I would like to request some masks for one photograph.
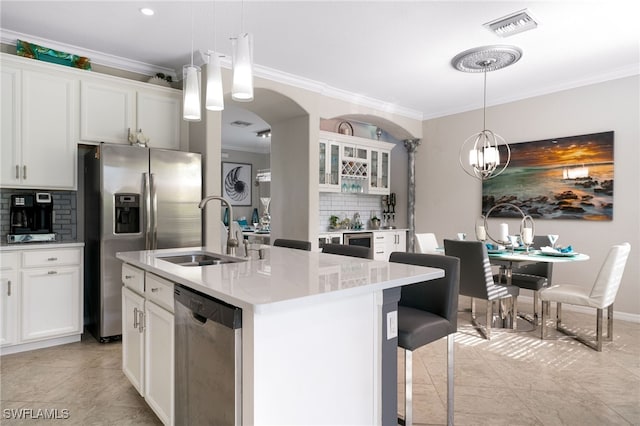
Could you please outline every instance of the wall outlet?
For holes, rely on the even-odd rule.
[[[387,328],[387,340],[397,338],[398,334],[398,314],[397,310],[393,310],[395,311],[388,312],[386,316]]]

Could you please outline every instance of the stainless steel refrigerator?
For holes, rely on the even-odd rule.
[[[122,333],[121,306],[121,261],[115,258],[115,252],[181,247],[202,246],[202,215],[198,205],[202,197],[202,170],[200,154],[123,145],[101,144],[85,156],[85,287],[86,328],[101,342],[119,338]]]

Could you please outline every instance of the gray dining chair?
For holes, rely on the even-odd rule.
[[[602,333],[603,309],[607,308],[607,340],[611,341],[613,337],[613,305],[620,285],[624,270],[631,248],[629,242],[612,246],[600,269],[593,285],[590,289],[582,286],[562,284],[540,290],[540,297],[542,301],[541,340],[546,338],[546,325],[550,310],[550,302],[556,302],[556,329],[564,334],[568,335],[597,351],[602,351],[603,338]],[[561,317],[563,303],[592,308],[596,308],[596,332],[595,341],[582,335],[577,335],[563,326]]]
[[[369,259],[373,259],[373,250],[370,248],[361,246],[338,244],[324,244],[322,250],[323,253],[340,255],[354,257],[364,258]]]
[[[458,297],[460,278],[460,260],[454,257],[432,254],[392,252],[389,261],[399,263],[438,268],[443,269],[445,273],[444,277],[434,280],[409,285],[401,287],[401,297],[398,303],[398,346],[404,349],[405,410],[404,424],[408,426],[412,424],[413,419],[412,368],[412,352],[419,348],[447,336],[447,425],[453,425],[454,421],[454,335],[457,330]]]
[[[308,241],[289,239],[285,239],[279,238],[274,241],[273,246],[275,246],[295,249],[309,251],[311,250],[311,243]]]
[[[552,285],[553,262],[535,262],[529,264],[513,267],[511,277],[511,284],[520,288],[533,291],[533,317],[531,318],[524,314],[519,314],[519,316],[537,326],[539,321],[539,291],[544,288]],[[549,244],[548,236],[534,236],[533,242],[530,248],[538,249]],[[507,284],[507,278],[502,273],[499,284]]]
[[[519,293],[519,288],[512,285],[500,285],[495,283],[486,246],[482,241],[465,241],[444,239],[445,255],[460,258],[460,295],[471,297],[471,317],[473,326],[488,340],[490,339],[493,316],[493,302],[498,300],[502,312],[502,302],[509,300],[511,304],[508,314],[512,328],[516,330],[517,320],[517,297]],[[486,317],[486,324],[484,328],[477,322],[475,307],[475,299],[487,300]]]

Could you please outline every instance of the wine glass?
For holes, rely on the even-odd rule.
[[[552,248],[556,249],[555,248],[555,245],[559,237],[559,235],[555,234],[548,234],[548,238],[551,244]]]
[[[516,247],[518,244],[518,236],[516,235],[509,235],[508,238],[509,242],[510,242],[512,254],[514,252]]]

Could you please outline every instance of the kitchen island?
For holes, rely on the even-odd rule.
[[[385,424],[395,421],[397,384],[396,359],[397,331],[397,304],[401,286],[443,277],[443,270],[276,247],[267,248],[265,259],[252,258],[228,264],[203,266],[183,266],[164,261],[162,257],[202,251],[215,252],[201,247],[118,253],[116,257],[128,265],[242,309],[241,350],[241,424]]]

